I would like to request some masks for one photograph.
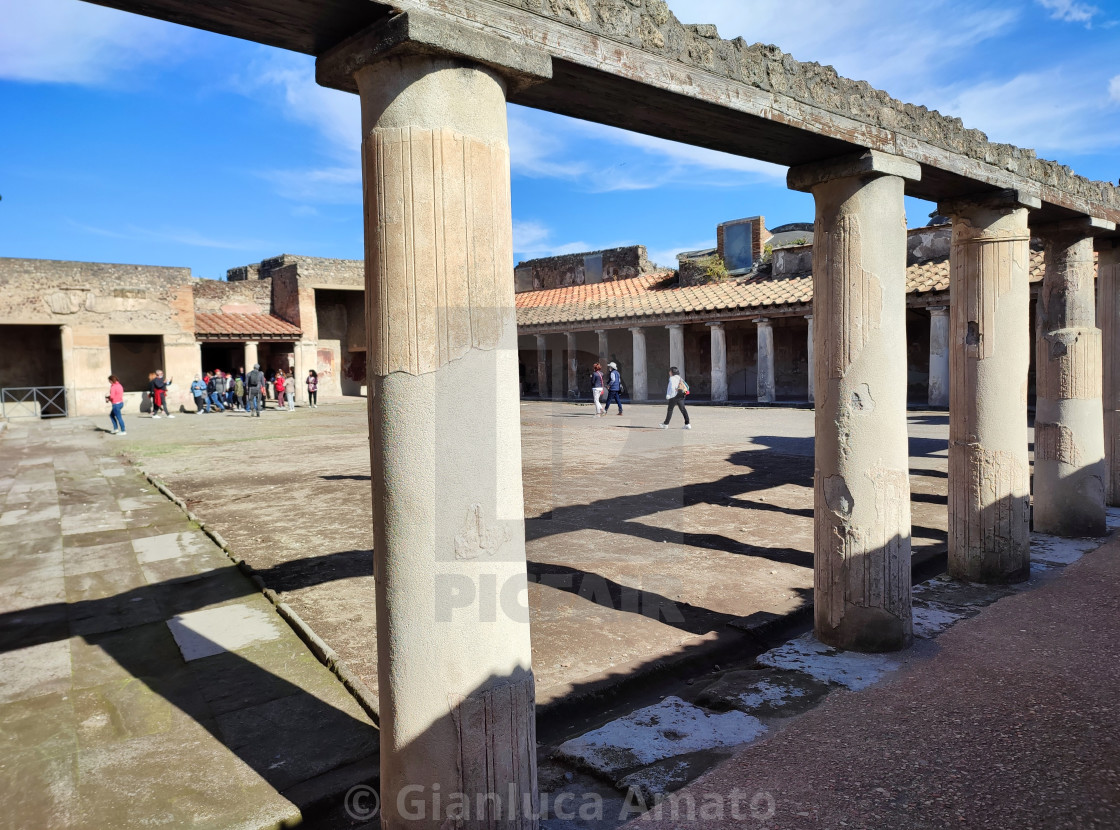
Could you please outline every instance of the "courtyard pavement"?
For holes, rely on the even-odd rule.
[[[340,682],[318,662],[257,589],[206,535],[117,454],[122,439],[101,434],[87,418],[15,425],[0,434],[0,806],[0,828],[87,828],[91,830],[140,827],[267,828],[297,825],[302,814],[349,785],[377,777],[377,730]]]

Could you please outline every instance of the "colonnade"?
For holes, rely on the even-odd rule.
[[[500,814],[471,820],[470,826],[536,827],[534,685],[530,653],[517,386],[500,380],[517,376],[506,101],[507,85],[546,78],[548,70],[506,42],[489,43],[475,32],[468,38],[441,37],[484,56],[445,57],[390,36],[364,40],[347,59],[361,95],[366,222],[372,481],[380,691],[382,827],[441,827],[441,816],[418,822],[400,815],[402,793],[501,794]],[[813,193],[816,209],[813,316],[809,319],[815,402],[815,631],[823,643],[873,652],[903,648],[912,638],[910,587],[910,501],[906,413],[904,188],[922,174],[916,162],[874,151],[789,170],[789,186]],[[1025,578],[1029,569],[1029,534],[1026,394],[1028,346],[1029,195],[1001,194],[939,207],[953,222],[951,303],[947,314],[935,313],[939,390],[950,395],[949,560],[954,577],[1003,583]],[[1104,465],[1101,334],[1094,325],[1090,228],[1054,228],[1039,326],[1041,487],[1036,494],[1036,515],[1058,517],[1056,531],[1081,535],[1102,528],[1106,482],[1115,501],[1120,382],[1117,376],[1117,249],[1103,250],[1099,325],[1104,327],[1109,474]],[[774,400],[773,333],[769,319],[758,319],[759,399]],[[714,396],[726,398],[726,336],[721,323],[710,327]],[[645,331],[633,327],[635,396],[647,397]],[[668,325],[670,362],[686,373],[683,323]],[[566,382],[574,389],[576,365],[570,356]],[[538,337],[539,371],[544,377],[543,337]]]

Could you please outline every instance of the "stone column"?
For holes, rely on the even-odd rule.
[[[974,582],[998,583],[1024,581],[1029,575],[1029,478],[1027,420],[1027,394],[1029,351],[1029,235],[1027,208],[1040,204],[1027,195],[1010,191],[984,198],[939,205],[939,212],[953,219],[950,259],[950,406],[948,544],[949,572],[954,578]]]
[[[931,407],[949,407],[950,394],[950,374],[949,370],[950,356],[949,344],[950,340],[949,311],[945,306],[930,307],[929,362],[928,393],[927,405]]]
[[[403,40],[428,25],[427,41],[477,47],[484,35],[453,36],[452,25],[409,12],[343,46],[351,51],[319,58],[320,81],[332,65],[352,66],[362,108],[366,243],[366,309],[371,388],[369,400],[380,703],[382,828],[435,830],[454,822],[432,810],[434,792],[460,794],[473,805],[492,793],[502,806],[471,814],[472,827],[536,828],[536,821],[520,813],[510,821],[509,804],[536,803],[534,683],[531,664],[525,548],[505,79],[497,71],[463,59],[416,52]],[[423,820],[407,818],[408,799],[428,805]],[[519,49],[511,44],[489,44],[498,60],[506,60]]]
[[[672,324],[665,326],[669,331],[669,343],[670,365],[677,367],[679,374],[687,381],[687,377],[685,373],[685,354],[683,328],[683,324]]]
[[[74,360],[74,334],[71,325],[60,325],[60,337],[62,364],[63,385],[64,389],[66,412],[68,417],[73,417],[77,415],[78,398],[76,392],[76,368]],[[109,383],[106,381],[106,389]]]
[[[757,398],[759,402],[774,403],[776,398],[773,331],[771,321],[765,318],[761,318],[757,321],[757,385]]]
[[[567,396],[570,398],[578,398],[579,394],[578,381],[578,366],[576,334],[569,331],[566,335],[567,390]]]
[[[550,380],[548,371],[547,352],[547,341],[545,335],[536,334],[537,358],[538,394],[541,399],[549,398],[549,386]]]
[[[247,372],[251,371],[254,365],[259,362],[258,353],[258,342],[254,341],[246,341],[244,345],[244,367]]]
[[[645,333],[642,327],[631,327],[633,353],[632,360],[633,368],[631,397],[632,401],[643,401],[648,400],[647,361]]]
[[[1046,268],[1037,308],[1038,329],[1036,338],[1037,396],[1036,400],[1033,529],[1038,532],[1070,537],[1101,536],[1106,533],[1105,499],[1106,475],[1102,397],[1102,354],[1101,331],[1096,327],[1094,250],[1090,224],[1073,222],[1033,229],[1046,240]]]
[[[711,399],[715,401],[724,402],[728,400],[726,340],[726,333],[722,322],[707,323],[710,329],[711,345]]]
[[[1103,356],[1103,398],[1104,428],[1107,470],[1107,503],[1112,506],[1120,506],[1120,240],[1101,240],[1098,252],[1097,276],[1098,290],[1098,324],[1102,332]]]
[[[599,360],[605,369],[610,359],[609,354],[608,335],[607,330],[595,330],[598,337],[598,352]]]
[[[920,167],[911,161],[871,151],[864,154],[791,169],[787,180],[794,189],[812,191],[816,206],[813,267],[815,332],[815,634],[824,644],[867,652],[905,648],[912,640],[910,499],[906,413],[905,271],[907,250],[904,193],[905,180],[920,177]]]
[[[814,316],[811,314],[805,316],[807,323],[807,369],[808,373],[807,394],[807,398],[810,403],[815,402],[815,374],[814,341]]]

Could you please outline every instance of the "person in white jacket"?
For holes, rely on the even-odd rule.
[[[685,421],[682,429],[691,429],[689,416],[684,403],[685,398],[688,393],[688,387],[679,374],[676,366],[669,368],[669,378],[666,395],[668,403],[667,414],[664,422],[659,427],[666,430],[673,415],[675,407],[680,409]]]

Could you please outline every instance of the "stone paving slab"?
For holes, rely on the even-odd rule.
[[[329,777],[344,792],[360,772],[364,781],[376,770],[378,733],[358,704],[277,615],[271,605],[210,540],[133,469],[112,454],[117,447],[82,418],[66,422],[19,425],[0,434],[0,633],[0,829],[186,827],[256,829],[299,824],[305,791],[321,798],[321,781]]]

